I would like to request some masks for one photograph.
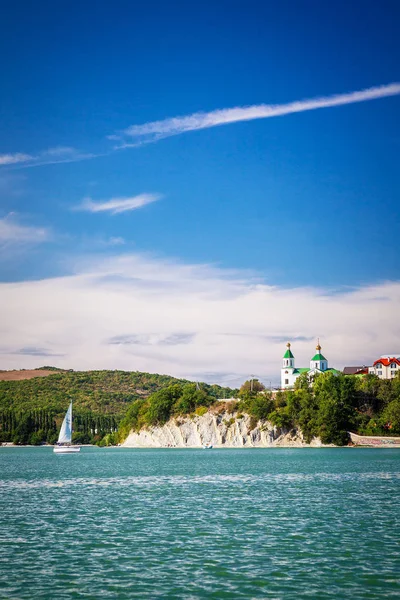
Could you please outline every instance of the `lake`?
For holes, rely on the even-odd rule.
[[[16,599],[129,598],[227,598],[300,599],[305,598],[366,599],[399,597],[400,572],[399,527],[400,449],[309,448],[233,449],[196,450],[192,449],[164,449],[82,448],[80,455],[54,455],[50,447],[35,448],[0,448],[0,598]]]

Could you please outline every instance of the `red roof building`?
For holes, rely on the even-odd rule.
[[[400,356],[398,355],[396,356],[386,355],[382,356],[373,363],[372,367],[369,367],[369,373],[373,373],[382,379],[393,379],[400,371]]]

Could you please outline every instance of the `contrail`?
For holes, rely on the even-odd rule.
[[[171,118],[131,126],[122,132],[125,136],[138,139],[147,138],[142,141],[155,141],[162,138],[190,131],[209,128],[226,124],[257,119],[269,118],[307,111],[374,100],[400,94],[400,83],[392,83],[387,85],[336,95],[296,101],[290,103],[277,105],[269,105],[265,104],[216,110],[209,112],[198,112],[190,115]]]
[[[43,151],[35,155],[31,155],[23,152],[0,154],[0,168],[18,169],[42,166],[50,164],[73,162],[107,156],[116,151],[131,147],[138,147],[144,144],[155,142],[163,138],[177,135],[189,131],[204,129],[231,123],[282,116],[295,113],[379,99],[392,96],[400,95],[400,83],[395,82],[390,84],[347,93],[296,101],[287,104],[271,105],[266,104],[220,109],[208,112],[197,112],[190,115],[175,117],[131,126],[124,130],[107,137],[111,140],[118,140],[118,144],[107,151],[99,153],[83,153],[72,148],[57,147]]]

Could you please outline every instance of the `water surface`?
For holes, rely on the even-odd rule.
[[[79,455],[54,456],[51,448],[38,448],[0,448],[0,598],[14,599],[129,598],[269,598],[273,599],[332,598],[399,598],[400,582],[399,520],[400,449],[292,449],[156,450],[83,448]]]

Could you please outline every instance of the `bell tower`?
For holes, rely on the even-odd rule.
[[[291,351],[291,345],[289,341],[286,346],[287,348],[285,353],[283,357],[281,373],[281,389],[287,389],[293,387],[295,379],[294,373],[295,369],[295,359],[293,354]]]
[[[294,356],[291,351],[291,345],[289,341],[286,345],[287,349],[283,357],[283,362],[282,367],[285,368],[294,368],[295,366],[295,361]]]
[[[328,362],[326,358],[322,355],[321,350],[319,339],[316,348],[316,353],[313,357],[310,362],[310,369],[313,370],[317,369],[322,372],[327,370],[328,368]]]

